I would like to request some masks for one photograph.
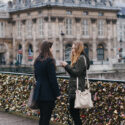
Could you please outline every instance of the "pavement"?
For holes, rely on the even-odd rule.
[[[25,118],[11,114],[5,113],[7,112],[1,112],[0,110],[0,125],[38,125],[38,120],[33,120],[26,118]],[[125,125],[125,120],[123,121],[122,121],[120,125]],[[49,125],[62,125],[60,124],[52,124],[52,123]]]
[[[0,125],[38,125],[38,121],[37,120],[33,120],[25,118],[10,114],[4,112],[0,112]]]

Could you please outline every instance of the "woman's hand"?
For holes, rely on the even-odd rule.
[[[60,100],[61,98],[61,96],[58,96],[57,99]]]
[[[60,62],[61,64],[61,66],[65,67],[68,63],[64,61]]]

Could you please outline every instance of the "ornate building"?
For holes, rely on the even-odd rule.
[[[119,49],[119,58],[121,58],[123,63],[124,61],[125,63],[125,6],[124,8],[122,7],[120,12],[118,14],[117,28],[118,38],[119,46],[118,51]]]
[[[4,63],[10,64],[8,63],[12,62],[13,55],[12,54],[12,47],[13,49],[12,44],[13,46],[12,39],[12,34],[11,30],[12,28],[12,24],[9,23],[10,17],[8,12],[7,11],[7,5],[3,3],[0,1],[0,64],[6,64]]]
[[[13,2],[9,2],[7,12],[7,18],[2,18],[0,15],[0,46],[2,49],[5,48],[2,52],[0,48],[0,60],[4,57],[7,64],[11,63],[9,62],[24,64],[28,65],[33,64],[34,60],[38,54],[40,44],[45,40],[51,40],[54,44],[54,55],[56,59],[62,59],[69,60],[69,53],[71,49],[71,46],[73,42],[81,41],[84,44],[86,53],[87,53],[90,59],[93,63],[97,63],[111,61],[116,58],[117,44],[117,30],[116,32],[117,24],[117,13],[119,9],[113,6],[112,2],[109,0],[13,0]],[[4,33],[3,31],[4,28]]]

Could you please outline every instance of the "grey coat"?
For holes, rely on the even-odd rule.
[[[65,66],[65,70],[69,73],[70,77],[69,82],[69,96],[70,98],[74,98],[75,97],[76,85],[76,79],[78,76],[79,82],[79,90],[84,91],[85,87],[85,83],[86,69],[84,57],[83,56],[85,55],[80,55],[80,56],[77,61],[73,66],[67,65]],[[87,57],[86,59],[88,59]],[[87,61],[88,63],[88,60]]]

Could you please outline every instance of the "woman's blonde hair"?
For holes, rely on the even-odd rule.
[[[75,46],[75,56],[72,52],[71,55],[71,66],[73,66],[77,61],[81,53],[83,52],[84,48],[83,43],[81,42],[77,42],[72,44]]]

